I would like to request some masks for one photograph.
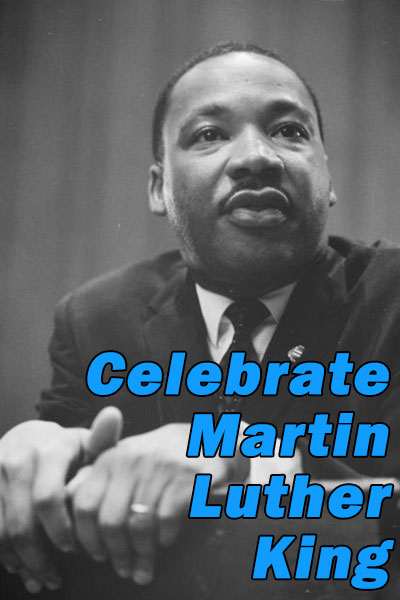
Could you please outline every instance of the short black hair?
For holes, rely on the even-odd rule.
[[[290,69],[296,74],[307,90],[311,98],[316,112],[321,138],[324,139],[322,116],[320,106],[316,95],[306,80],[278,54],[274,52],[250,43],[230,42],[215,45],[199,53],[190,59],[180,68],[174,73],[160,93],[154,110],[152,132],[152,148],[154,157],[157,162],[162,162],[163,156],[163,128],[170,101],[171,94],[176,84],[182,77],[186,73],[198,64],[203,62],[211,58],[235,52],[244,52],[257,54],[276,60]]]

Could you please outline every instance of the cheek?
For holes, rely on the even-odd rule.
[[[321,157],[314,157],[307,160],[299,160],[293,163],[292,172],[292,182],[296,187],[300,195],[311,204],[317,204],[328,195],[330,187],[330,179],[325,159]]]
[[[172,227],[179,237],[186,239],[192,235],[191,232],[196,225],[201,219],[201,202],[196,197],[195,189],[190,178],[174,175],[167,174],[164,178],[164,189],[163,187],[164,201],[166,206],[168,218]]]
[[[192,176],[189,170],[171,164],[170,168],[165,170],[164,181],[164,193],[168,196],[169,200],[173,200],[175,202],[182,202],[182,199],[191,194],[192,182]]]
[[[329,185],[330,177],[326,160],[325,155],[321,155],[317,154],[310,163],[310,177],[315,183],[319,187],[327,188]]]
[[[201,168],[198,164],[194,165],[189,162],[171,170],[167,173],[164,179],[164,196],[170,209],[172,206],[183,215],[201,218],[212,207],[216,184],[205,168]]]
[[[169,162],[170,168],[170,176],[175,188],[181,188],[189,192],[199,194],[214,188],[218,185],[224,163],[224,158],[221,153],[214,153],[207,155],[186,154],[177,152]]]

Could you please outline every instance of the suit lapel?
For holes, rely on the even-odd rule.
[[[150,357],[162,366],[166,379],[172,351],[186,351],[185,373],[196,363],[210,359],[207,347],[205,326],[201,314],[193,281],[184,268],[176,280],[171,282],[167,290],[155,298],[152,304],[153,315],[144,326],[143,333]],[[180,396],[165,396],[161,394],[159,398],[159,407],[162,422],[190,421],[194,412],[213,411],[214,401],[212,397],[199,398],[189,395],[183,383]]]
[[[341,329],[338,325],[347,314],[348,298],[345,280],[344,260],[334,261],[335,257],[330,255],[335,251],[329,250],[330,260],[325,266],[319,264],[311,274],[302,280],[297,286],[291,297],[285,312],[278,326],[264,358],[268,360],[288,360],[288,350],[298,345],[303,345],[305,350],[300,360],[321,360],[326,355]]]
[[[304,346],[304,352],[297,362],[314,361],[326,364],[333,359],[338,347],[338,339],[345,325],[349,312],[349,305],[344,266],[346,261],[330,248],[325,256],[306,277],[301,280],[294,291],[263,359],[262,363],[264,370],[268,361],[284,362],[289,360],[288,352],[297,346]],[[259,397],[257,402],[252,403],[251,411],[246,411],[246,417],[251,421],[266,419],[277,424],[286,420],[288,414],[293,415],[293,405],[288,411],[288,405],[296,402],[299,409],[299,417],[304,418],[305,403],[293,398],[288,391],[286,382],[282,382],[278,398]],[[306,397],[306,405],[312,410],[314,403],[312,398]]]

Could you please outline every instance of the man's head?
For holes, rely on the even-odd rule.
[[[325,244],[325,230],[328,208],[335,200],[331,185],[322,139],[322,124],[317,100],[308,85],[276,55],[255,47],[231,44],[218,46],[196,57],[171,79],[161,95],[154,115],[153,144],[156,162],[151,168],[149,190],[151,211],[160,215],[167,215],[177,236],[182,254],[197,279],[206,286],[242,293],[248,289],[257,293],[278,287],[299,277]]]
[[[253,44],[232,42],[218,44],[207,49],[195,55],[185,63],[175,72],[164,87],[159,95],[154,111],[152,129],[152,149],[154,158],[156,162],[162,162],[163,154],[163,128],[170,101],[171,93],[176,84],[187,71],[191,70],[194,66],[211,58],[235,52],[248,52],[275,59],[290,68],[296,73],[308,91],[312,100],[317,116],[320,133],[322,140],[324,137],[322,115],[318,100],[314,92],[306,80],[295,70],[286,63],[283,58],[273,51],[265,49]]]

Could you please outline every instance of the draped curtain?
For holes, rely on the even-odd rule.
[[[150,133],[152,110],[158,90],[176,67],[192,54],[220,40],[250,41],[277,50],[305,76],[315,89],[322,105],[330,166],[339,201],[331,216],[331,231],[370,241],[384,236],[400,243],[400,214],[398,198],[400,175],[398,152],[400,111],[399,55],[400,3],[396,0],[4,0],[0,2],[0,368],[0,434],[17,421],[32,417],[40,389],[50,377],[46,348],[52,327],[52,313],[57,300],[85,280],[122,264],[148,257],[175,245],[166,223],[148,214],[146,196],[147,170],[151,160]]]

